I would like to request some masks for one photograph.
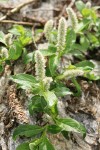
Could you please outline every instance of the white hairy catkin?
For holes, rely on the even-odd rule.
[[[62,79],[66,78],[69,79],[73,77],[82,76],[84,73],[84,71],[80,69],[70,69],[72,70],[67,70],[61,75],[56,78],[58,79]]]
[[[66,34],[66,30],[67,26],[66,25],[66,21],[64,17],[60,17],[62,18],[59,20],[58,30],[57,41],[57,50],[58,52],[62,50],[63,50],[65,44]]]
[[[73,29],[76,29],[78,25],[78,20],[76,14],[73,10],[73,9],[69,7],[67,8],[66,9],[66,10],[68,14],[68,18],[70,22]]]
[[[50,86],[50,85],[53,80],[51,77],[45,77],[43,81],[44,82],[45,90],[49,90]]]
[[[91,2],[87,2],[86,4],[86,8],[91,8]]]
[[[8,50],[4,47],[3,49],[2,47],[1,53],[1,57],[4,58],[8,58],[9,57]]]
[[[8,46],[12,44],[12,35],[13,34],[9,33],[5,36],[5,40]]]
[[[48,20],[50,21],[47,21],[46,25],[45,23],[44,31],[46,39],[47,39],[50,43],[51,39],[50,35],[53,28],[53,20]]]
[[[35,63],[36,61],[35,68],[36,76],[38,80],[43,80],[45,77],[45,60],[41,52],[39,50],[35,52]]]

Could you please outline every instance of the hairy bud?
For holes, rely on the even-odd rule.
[[[57,43],[57,48],[58,52],[61,50],[63,50],[65,43],[66,30],[67,26],[66,25],[66,21],[64,17],[62,17],[59,21],[58,30]]]
[[[46,25],[45,23],[44,31],[46,39],[50,42],[51,40],[50,35],[53,28],[53,20],[48,20],[50,21],[47,21]]]
[[[91,2],[87,2],[86,4],[86,8],[91,8]]]
[[[50,85],[53,80],[51,77],[45,77],[43,81],[44,81],[45,90],[49,90],[50,86]]]
[[[6,48],[2,48],[1,53],[1,57],[4,58],[8,58],[9,57],[8,52],[8,50]]]
[[[76,29],[78,25],[78,20],[76,15],[72,8],[68,7],[67,9],[66,7],[66,10],[68,14],[68,18],[70,22],[72,27],[74,28],[72,29]]]
[[[9,33],[5,36],[5,40],[7,44],[7,45],[11,45],[12,43],[12,35],[13,34]]]
[[[45,60],[41,52],[40,51],[36,51],[35,54],[35,59],[36,65],[35,66],[36,76],[38,80],[43,80],[45,77]]]

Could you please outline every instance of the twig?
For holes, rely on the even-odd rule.
[[[37,18],[33,16],[31,17],[27,15],[25,15],[24,18],[28,20],[31,20],[32,22],[41,23],[39,24],[43,25],[48,21],[42,18]]]
[[[76,0],[72,0],[70,4],[69,3],[68,7],[72,7],[74,5],[75,1]]]
[[[5,19],[9,16],[10,16],[15,13],[17,12],[22,8],[27,5],[32,3],[36,1],[37,0],[29,0],[26,2],[21,4],[14,8],[10,11],[4,16],[0,18],[0,22],[1,21]]]
[[[33,23],[29,22],[18,21],[10,20],[0,20],[0,23],[6,23],[17,24],[29,26],[33,26]]]
[[[37,8],[39,9],[34,9],[30,11],[26,11],[28,12],[32,12],[41,11],[58,11],[56,12],[62,11],[60,9],[56,8],[49,8],[51,9],[45,8],[46,9],[42,8]]]
[[[64,12],[65,13],[67,5],[65,4],[61,12],[58,17],[61,18],[59,17],[63,16]]]

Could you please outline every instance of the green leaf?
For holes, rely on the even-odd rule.
[[[58,85],[58,87],[54,89],[53,90],[57,96],[58,97],[67,96],[65,95],[72,94],[72,92],[67,88],[63,86]]]
[[[86,17],[92,16],[91,15],[91,9],[85,8],[82,10],[82,15]]]
[[[20,41],[14,41],[13,45],[10,47],[9,52],[9,59],[16,60],[21,56],[22,52],[23,49],[21,44]]]
[[[30,114],[33,115],[34,112],[38,112],[40,109],[42,112],[41,107],[41,97],[37,95],[33,97],[32,98],[30,102],[28,107],[29,109]]]
[[[13,136],[14,141],[15,140],[20,136],[32,137],[35,136],[40,133],[43,132],[44,128],[42,127],[40,127],[36,125],[19,125],[14,131]]]
[[[85,8],[85,4],[81,1],[77,1],[75,4],[77,9],[81,12],[83,12],[81,11]]]
[[[29,64],[27,63],[32,62],[34,53],[32,51],[31,53],[25,54],[23,56],[23,61],[25,64]]]
[[[44,140],[39,144],[39,150],[55,150],[55,149],[48,139],[46,138],[42,139]]]
[[[90,19],[92,23],[93,21],[96,22],[96,19],[97,19],[97,14],[96,14],[96,11],[94,9],[88,9],[88,8],[85,8],[82,10],[82,14],[84,17],[87,17],[88,19]],[[92,19],[92,20],[91,20]]]
[[[25,35],[26,30],[23,26],[19,25],[14,25],[12,29],[9,30],[9,32],[15,35]]]
[[[49,91],[48,92],[44,92],[44,97],[47,102],[49,107],[51,107],[55,105],[55,102],[56,104],[58,100],[56,96],[53,92]]]
[[[29,145],[29,144],[30,143],[26,142],[21,144],[15,149],[18,150],[30,150]]]
[[[52,46],[49,46],[48,49],[41,50],[41,52],[43,55],[44,56],[51,56],[55,54],[56,52],[56,47]]]
[[[57,125],[63,129],[61,130],[72,132],[70,131],[81,133],[83,136],[84,138],[86,135],[86,130],[84,126],[82,124],[71,118],[64,118],[62,119],[60,118],[56,120]]]
[[[90,80],[97,81],[95,80],[100,80],[100,74],[99,76],[94,74],[95,73],[88,73],[84,74],[84,76],[85,77]]]
[[[34,112],[43,112],[45,107],[46,107],[47,103],[45,102],[44,98],[39,96],[40,95],[37,95],[33,97],[32,98],[29,104],[29,111],[32,116]]]
[[[58,113],[56,109],[58,99],[57,98],[55,94],[53,93],[55,92],[47,91],[49,92],[44,92],[43,95],[47,103],[48,108],[50,109],[53,114],[57,115]]]
[[[77,67],[80,67],[84,69],[87,67],[93,69],[95,67],[93,63],[87,60],[85,60],[80,62],[74,65]]]
[[[74,96],[80,97],[82,92],[80,84],[78,83],[75,77],[74,77],[71,79],[75,86],[77,91],[75,94],[74,92]]]
[[[79,44],[75,44],[77,43],[73,44],[72,49],[70,52],[72,54],[78,53],[79,52],[80,53],[81,48],[83,50],[81,45]]]
[[[70,135],[68,131],[63,131],[61,132],[64,137],[68,140],[69,140],[69,137]]]
[[[79,33],[78,32],[82,34],[84,33],[81,31],[85,31],[88,27],[91,22],[92,21],[86,18],[82,18],[84,19],[78,24],[77,31],[75,32]]]
[[[30,150],[55,150],[53,146],[48,139],[49,138],[47,138],[44,136],[42,137],[41,138],[36,140],[32,143],[29,144]]]
[[[58,56],[53,55],[53,57],[52,55],[49,59],[49,66],[50,72],[52,76],[55,76],[56,70],[59,63],[59,59]]]
[[[3,72],[3,68],[0,64],[0,73]]]
[[[43,136],[40,138],[36,139],[31,143],[29,144],[30,150],[39,150],[39,145],[43,140],[44,137]]]
[[[23,26],[19,25],[14,25],[14,27],[10,30],[8,31],[11,33],[17,36],[20,36],[18,38],[22,45],[25,46],[31,42],[33,37],[32,38],[32,33],[30,29],[24,28]]]
[[[96,47],[100,45],[99,40],[96,36],[90,33],[87,34],[87,35],[90,42],[90,43]]]
[[[72,28],[68,28],[66,36],[66,44],[65,48],[64,53],[66,53],[71,50],[72,45],[74,44],[76,40],[76,36],[75,32]]]
[[[33,89],[31,88],[36,87],[37,83],[38,85],[37,81],[34,76],[27,74],[16,74],[18,75],[13,75],[11,78],[13,81],[20,85],[22,85],[20,86],[24,89],[28,89],[26,88],[31,89]]]
[[[15,28],[13,28],[8,31],[14,35],[18,35],[17,36],[21,35],[17,29]]]
[[[61,132],[62,128],[58,127],[60,126],[54,125],[48,125],[48,132],[53,133],[51,134],[56,134],[60,132]]]
[[[82,49],[86,51],[86,49],[87,51],[90,45],[89,40],[88,41],[87,37],[83,36],[81,36],[80,42]]]
[[[21,36],[19,39],[21,42],[23,46],[23,47],[29,44],[32,40],[32,38],[27,36]]]

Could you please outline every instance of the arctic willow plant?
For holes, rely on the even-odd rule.
[[[89,46],[87,38],[82,34],[85,33],[85,29],[89,31],[89,26],[92,27],[92,23],[96,22],[95,17],[91,24],[89,24],[90,20],[90,16],[93,17],[89,8],[89,12],[88,19],[86,17],[87,22],[82,22],[82,20],[78,20],[75,14],[71,8],[67,8],[68,16],[71,20],[71,26],[66,29],[66,20],[63,18],[60,19],[58,26],[58,30],[54,31],[53,28],[53,23],[51,20],[46,23],[44,31],[46,39],[49,41],[49,45],[48,49],[37,50],[32,53],[32,61],[35,62],[35,76],[27,74],[19,74],[12,76],[12,80],[18,84],[20,88],[28,90],[32,93],[32,97],[29,103],[29,111],[31,115],[36,114],[38,115],[38,113],[43,114],[42,119],[42,125],[40,120],[40,126],[36,125],[19,125],[15,130],[13,134],[13,139],[16,140],[19,136],[23,136],[30,137],[30,140],[18,146],[17,150],[53,150],[55,149],[48,138],[48,133],[56,134],[58,133],[62,134],[65,138],[68,137],[70,132],[78,132],[85,136],[86,131],[83,125],[71,118],[61,118],[59,115],[59,111],[57,105],[59,97],[66,96],[68,94],[72,94],[66,86],[66,80],[69,80],[73,82],[77,89],[77,94],[80,95],[81,91],[79,84],[77,82],[77,76],[82,76],[91,79],[95,79],[95,77],[90,75],[91,70],[94,68],[94,64],[86,60],[84,60],[76,64],[65,67],[61,73],[58,68],[62,59],[64,55],[71,53],[72,54],[79,54],[79,51],[83,50],[87,50],[86,44]],[[84,5],[85,9],[81,8],[82,13],[85,17],[88,15],[84,11],[88,9]],[[57,40],[53,41],[52,36],[54,39],[53,33],[56,37]],[[80,43],[76,43],[78,36]],[[23,42],[25,36],[20,40]],[[94,10],[93,8],[92,13],[94,15]],[[97,32],[99,30],[97,26]],[[77,52],[75,51],[77,48]]]
[[[12,76],[12,80],[18,83],[19,87],[23,89],[29,89],[33,95],[33,96],[30,101],[29,106],[29,111],[32,116],[35,113],[40,113],[44,114],[45,118],[41,118],[44,120],[40,126],[36,125],[19,125],[15,130],[13,134],[13,139],[16,140],[19,136],[23,136],[30,137],[30,140],[18,146],[16,150],[45,150],[55,150],[54,146],[53,146],[48,138],[48,133],[55,134],[59,133],[63,135],[65,138],[68,137],[70,132],[76,132],[81,133],[84,137],[86,133],[84,126],[75,120],[70,118],[60,118],[59,113],[59,111],[57,107],[58,98],[66,95],[71,93],[66,87],[63,83],[54,81],[51,77],[46,76],[45,58],[39,50],[37,50],[34,55],[35,59],[35,71],[36,77],[26,74],[19,74]]]

